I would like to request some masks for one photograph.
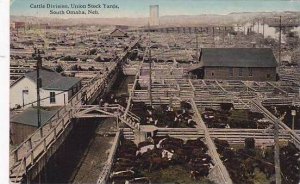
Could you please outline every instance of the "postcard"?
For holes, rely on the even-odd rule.
[[[300,178],[300,1],[282,0],[140,0],[10,0],[9,43],[5,48],[9,49],[9,95],[6,109],[9,113],[9,168],[9,179],[11,183],[148,183],[205,183],[209,184],[272,183],[299,184]]]

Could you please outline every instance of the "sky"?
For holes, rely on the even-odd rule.
[[[29,8],[30,4],[69,4],[74,3],[89,4],[87,3],[96,4],[117,4],[120,9],[101,9],[100,14],[95,16],[101,18],[120,17],[149,17],[149,5],[159,5],[159,12],[160,16],[169,15],[189,15],[212,14],[220,14],[222,15],[234,12],[256,12],[287,11],[300,11],[300,0],[11,0],[11,15],[28,16],[51,17],[55,15],[49,15],[49,9],[35,9]]]

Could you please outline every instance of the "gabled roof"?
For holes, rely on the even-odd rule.
[[[80,78],[72,77],[66,77],[62,76],[58,73],[45,70],[40,70],[40,76],[42,80],[42,89],[51,90],[58,90],[65,91],[70,89],[76,84],[82,80]],[[35,71],[29,72],[25,74],[25,77],[30,79],[31,80],[36,83],[37,76],[36,73],[36,69]]]
[[[16,115],[10,119],[10,122],[12,122],[27,125],[31,126],[38,127],[37,116],[37,109],[30,107],[29,107],[22,112]],[[43,125],[55,114],[57,110],[50,111],[42,110],[42,109],[40,110],[41,116],[41,125]]]
[[[271,49],[272,48],[203,48],[202,51],[200,61],[204,67],[210,66],[231,67],[275,67],[277,66],[277,62],[275,58]]]
[[[111,36],[118,37],[127,37],[127,33],[126,33],[123,31],[119,29],[115,29],[114,31],[110,33]]]

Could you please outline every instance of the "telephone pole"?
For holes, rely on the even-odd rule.
[[[196,33],[196,49],[198,53],[198,33]]]
[[[276,121],[274,123],[274,133],[275,149],[274,157],[275,167],[275,172],[276,184],[281,184],[281,174],[280,163],[280,159],[279,150],[280,152],[279,143],[279,134],[278,129],[279,131],[278,123],[279,125],[279,121],[277,118]]]
[[[257,29],[258,31],[258,35],[259,33],[259,25],[260,27],[259,23],[260,25],[259,18],[257,23],[258,27]]]
[[[212,29],[213,43],[213,47],[215,47],[215,27],[213,25]]]
[[[150,25],[148,21],[148,42],[149,46],[148,44],[149,54],[149,94],[150,102],[150,106],[152,106],[152,65],[151,67],[152,61],[151,55],[150,36]]]
[[[279,121],[277,118],[276,121],[274,123],[274,138],[275,146],[274,153],[275,171],[276,184],[281,184],[281,177],[280,160],[280,156],[279,139],[279,128],[278,123],[279,125]],[[280,15],[279,30],[279,65],[281,62],[281,34],[282,26],[281,21],[281,17]]]
[[[263,17],[263,26],[262,24],[263,28],[263,38],[265,38],[264,33],[265,32],[264,29],[265,23],[265,19]]]
[[[279,32],[279,66],[281,63],[281,36],[282,28],[281,17],[280,15],[280,19]]]
[[[41,54],[39,49],[35,49],[35,53],[37,61],[36,66],[37,76],[37,80],[36,78],[37,82],[37,118],[38,128],[42,127],[41,126],[41,121],[40,104],[40,89],[42,86],[42,79],[40,77],[39,69],[40,71],[42,64],[42,59],[40,55]],[[40,131],[41,137],[43,136],[43,132],[42,129],[40,129],[41,133]]]
[[[149,91],[150,105],[152,108],[152,68],[151,64],[152,64],[151,52],[151,48],[149,46]]]

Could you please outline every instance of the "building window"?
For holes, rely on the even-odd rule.
[[[252,68],[248,68],[249,76],[253,76],[253,73]]]
[[[213,73],[212,71],[211,76],[214,76],[214,72]]]
[[[229,68],[229,76],[232,77],[233,77],[233,68]]]
[[[242,68],[239,68],[239,76],[242,76],[243,75],[243,71]]]
[[[269,74],[267,74],[267,78],[269,79],[271,75]]]
[[[55,103],[56,101],[55,96],[55,92],[50,92],[50,103]]]

